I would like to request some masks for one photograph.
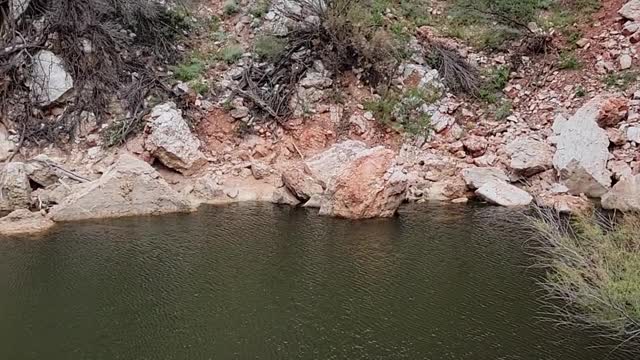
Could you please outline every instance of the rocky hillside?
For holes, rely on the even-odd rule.
[[[503,206],[525,206],[534,202],[567,213],[600,203],[607,209],[640,210],[640,163],[637,147],[640,142],[640,88],[638,84],[636,44],[640,41],[640,1],[502,1],[490,2],[407,0],[345,1],[290,0],[198,1],[181,6],[140,0],[100,10],[84,8],[73,3],[43,9],[34,1],[12,1],[2,25],[3,117],[0,132],[1,187],[0,211],[18,211],[0,220],[0,230],[16,232],[47,228],[52,222],[193,210],[200,204],[256,201],[319,208],[319,214],[349,218],[392,216],[403,201],[463,203],[473,199]],[[71,13],[73,37],[62,36],[61,12]],[[114,25],[95,32],[78,18]],[[162,40],[154,39],[149,30],[162,31]],[[25,41],[18,38],[19,31],[29,31]],[[35,19],[49,26],[34,28]]]

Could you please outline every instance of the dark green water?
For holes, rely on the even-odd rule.
[[[252,204],[206,209],[194,214],[80,223],[61,226],[42,238],[0,239],[0,360],[37,359],[60,360],[77,359],[533,359],[589,360],[625,358],[588,335],[569,328],[559,328],[541,319],[540,292],[523,246],[525,234],[512,220],[517,215],[496,207],[451,207],[429,206],[405,208],[397,219],[353,222],[322,218],[308,211]]]

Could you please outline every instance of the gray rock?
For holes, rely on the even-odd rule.
[[[553,167],[553,150],[551,146],[544,142],[524,137],[516,140],[510,143],[506,146],[506,151],[510,158],[510,168],[516,173],[523,176],[531,176],[549,169]]]
[[[557,139],[557,149],[553,159],[553,165],[560,174],[561,179],[569,188],[572,193],[578,195],[582,193],[591,197],[598,197],[604,194],[611,185],[611,174],[606,166],[610,155],[608,150],[609,140],[606,131],[598,126],[598,119],[602,102],[602,97],[596,97],[579,109],[562,127],[560,134]]]
[[[503,206],[510,207],[525,206],[530,204],[533,199],[531,195],[525,191],[505,182],[497,181],[491,181],[480,187],[475,193],[480,197],[490,203]]]
[[[147,125],[149,133],[145,141],[145,148],[156,158],[166,166],[187,175],[191,174],[199,169],[207,162],[203,153],[199,150],[200,142],[191,132],[189,126],[183,118],[181,113],[173,102],[168,102],[157,106],[153,108]]]
[[[620,67],[621,70],[626,70],[630,68],[631,68],[633,59],[632,58],[631,56],[627,54],[622,54],[619,59]]]
[[[128,154],[123,154],[114,165],[112,165],[100,179],[84,184],[76,191],[52,209],[50,214],[53,221],[70,221],[97,218],[107,218],[144,215],[153,215],[176,212],[188,212],[193,210],[191,203],[169,186],[149,164]]]
[[[462,170],[462,176],[466,184],[469,188],[473,190],[477,189],[490,182],[509,182],[509,177],[501,169],[492,167],[475,167],[473,168],[467,168]]]
[[[640,19],[640,0],[629,0],[618,12],[621,16],[627,19],[636,21]]]
[[[636,176],[627,177],[622,179],[617,183],[602,197],[601,202],[602,207],[606,209],[613,209],[621,211],[640,211],[640,175],[634,175]]]
[[[53,53],[46,50],[42,50],[33,57],[31,87],[32,96],[38,105],[42,106],[46,106],[59,99],[66,93],[73,88],[74,84],[71,75],[66,72],[64,65],[64,61]]]
[[[11,211],[16,209],[27,208],[30,206],[31,200],[31,189],[24,163],[18,162],[11,162],[6,164],[0,175],[0,211]]]
[[[9,134],[7,130],[4,125],[0,124],[0,161],[5,161],[11,156],[15,149],[16,145],[9,137]]]

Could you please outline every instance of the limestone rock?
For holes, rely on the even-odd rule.
[[[271,168],[266,164],[262,162],[258,161],[253,161],[251,164],[251,172],[254,178],[258,180],[262,179],[269,176],[271,173]]]
[[[600,106],[605,100],[601,97],[596,97],[581,108],[563,125],[558,139],[556,152],[553,159],[553,165],[559,173],[561,179],[574,195],[583,193],[591,197],[598,197],[604,194],[611,185],[611,174],[607,168],[607,162],[609,158],[609,139],[606,131],[598,126],[598,119],[603,119]]]
[[[485,184],[476,190],[475,194],[488,202],[494,204],[508,207],[525,206],[530,204],[533,199],[531,195],[525,191],[505,182],[499,181],[490,181]]]
[[[640,175],[637,175],[623,178],[617,183],[602,197],[601,202],[602,207],[606,209],[613,209],[621,211],[640,211]]]
[[[31,200],[31,189],[25,168],[25,164],[20,162],[11,162],[6,165],[4,169],[0,174],[0,211],[11,211],[16,209],[27,208],[30,206]]]
[[[7,235],[11,235],[26,234],[42,232],[54,226],[54,222],[48,219],[42,214],[39,212],[32,212],[27,209],[19,209],[12,212],[6,216],[0,219],[0,234]]]
[[[473,168],[467,168],[462,170],[462,177],[469,188],[473,190],[477,189],[489,182],[495,181],[508,182],[509,178],[501,169],[492,167],[475,167]]]
[[[328,190],[320,209],[320,214],[352,219],[359,219],[379,217],[392,217],[405,198],[407,186],[407,177],[395,164],[395,153],[383,147],[376,147],[360,153],[336,179]]]
[[[519,175],[526,176],[530,176],[549,169],[553,166],[553,150],[550,145],[544,142],[528,138],[520,138],[506,145],[506,151],[510,158],[510,168]]]
[[[145,215],[152,215],[176,212],[188,212],[192,210],[191,204],[177,192],[170,187],[150,165],[128,154],[122,154],[115,164],[111,166],[101,178],[92,182],[83,184],[82,190],[73,193],[52,209],[50,214],[53,221],[69,221],[96,218],[106,218]]]
[[[331,181],[335,179],[338,174],[342,172],[347,165],[356,158],[357,155],[368,149],[367,145],[360,141],[352,140],[348,140],[333,145],[328,149],[308,159],[305,163],[311,172],[311,175],[322,183],[328,185]]]
[[[33,59],[32,69],[31,90],[32,96],[38,105],[43,106],[48,105],[62,97],[66,93],[73,88],[74,85],[72,77],[65,69],[63,60],[50,51],[42,50],[35,55]]]
[[[627,19],[636,21],[640,19],[640,0],[629,0],[618,12],[621,16]]]
[[[191,174],[206,163],[206,159],[203,153],[199,150],[200,142],[192,133],[187,123],[183,118],[181,113],[172,101],[153,107],[148,124],[148,135],[145,142],[145,148],[156,158],[166,166],[187,175]]]

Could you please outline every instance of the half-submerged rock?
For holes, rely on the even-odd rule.
[[[54,226],[54,222],[47,218],[41,212],[32,212],[27,209],[19,209],[12,212],[8,215],[0,219],[0,234],[9,235],[28,234],[42,232]]]
[[[113,164],[100,179],[87,183],[76,185],[76,191],[52,209],[50,214],[53,221],[68,221],[97,218],[108,218],[141,215],[153,215],[177,212],[188,212],[192,210],[191,203],[170,187],[150,165],[128,154],[123,154],[114,165]]]
[[[176,108],[176,104],[172,102],[168,102],[154,107],[150,115],[150,119],[147,126],[148,135],[145,142],[145,148],[164,165],[186,175],[190,175],[201,167],[206,163],[206,159],[203,153],[199,149],[201,144],[197,137],[193,135],[187,123],[182,116],[181,112]]]
[[[609,158],[609,139],[606,131],[599,126],[608,117],[614,116],[602,108],[607,102],[605,97],[599,96],[590,101],[581,108],[568,120],[562,126],[557,140],[557,149],[553,159],[553,165],[559,173],[560,179],[569,189],[572,194],[578,195],[582,193],[590,197],[599,197],[606,193],[611,186],[611,174],[607,167],[607,162]]]
[[[383,147],[377,147],[360,152],[330,183],[320,208],[320,214],[352,219],[360,219],[380,217],[392,217],[405,198],[407,186],[407,177],[395,163],[395,153]]]
[[[508,207],[525,206],[530,204],[533,199],[529,193],[510,184],[500,181],[490,181],[481,186],[481,187],[474,193],[488,202],[494,204]]]

